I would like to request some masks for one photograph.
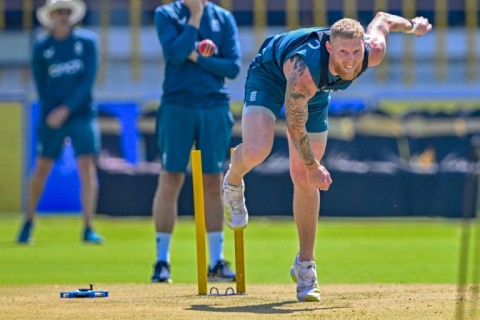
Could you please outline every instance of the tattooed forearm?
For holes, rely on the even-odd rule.
[[[297,106],[290,105],[290,107],[287,103],[286,111],[287,123],[287,127],[289,134],[294,146],[305,165],[310,165],[315,163],[315,158],[311,146],[308,135],[305,129],[305,125],[307,117],[307,110],[306,106],[301,105]]]
[[[315,155],[314,155],[310,142],[310,141],[308,136],[306,132],[299,140],[298,143],[294,143],[295,146],[297,151],[305,166],[309,167],[310,166],[316,163]]]
[[[293,62],[293,71],[295,71],[297,76],[303,76],[305,71],[307,68],[307,67],[302,57],[298,56],[299,55],[295,55],[289,59]]]
[[[315,158],[305,127],[308,116],[308,110],[307,106],[308,100],[312,95],[311,90],[303,78],[307,68],[302,58],[298,56],[293,56],[293,68],[288,77],[287,82],[285,101],[287,124],[287,128],[291,139],[300,157],[305,165],[308,166],[315,163]]]

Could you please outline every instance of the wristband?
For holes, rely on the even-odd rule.
[[[412,34],[416,31],[417,27],[417,23],[412,20],[409,20],[412,25],[412,28],[410,30],[406,31],[404,31],[404,33],[411,34]]]

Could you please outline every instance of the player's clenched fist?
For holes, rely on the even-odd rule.
[[[315,168],[309,168],[307,172],[308,172],[308,178],[310,183],[314,185],[319,189],[323,191],[327,191],[332,181],[330,174],[327,169],[323,166],[319,165]]]

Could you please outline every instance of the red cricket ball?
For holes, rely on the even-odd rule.
[[[216,47],[213,41],[209,39],[204,39],[206,40],[202,40],[198,45],[198,50],[201,55],[205,57],[207,57],[212,56],[215,52]]]

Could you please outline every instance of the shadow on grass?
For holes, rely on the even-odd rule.
[[[314,304],[309,303],[310,308],[301,308],[301,306],[305,306],[296,301],[289,300],[284,302],[271,303],[254,305],[242,306],[222,307],[203,304],[197,305],[192,305],[188,310],[208,312],[236,313],[244,313],[267,314],[292,314],[298,312],[307,312],[317,310],[323,310],[344,309],[348,307],[337,307],[333,306],[327,307],[314,307]],[[298,305],[300,308],[296,308],[281,309],[281,307],[289,306],[290,305]]]

